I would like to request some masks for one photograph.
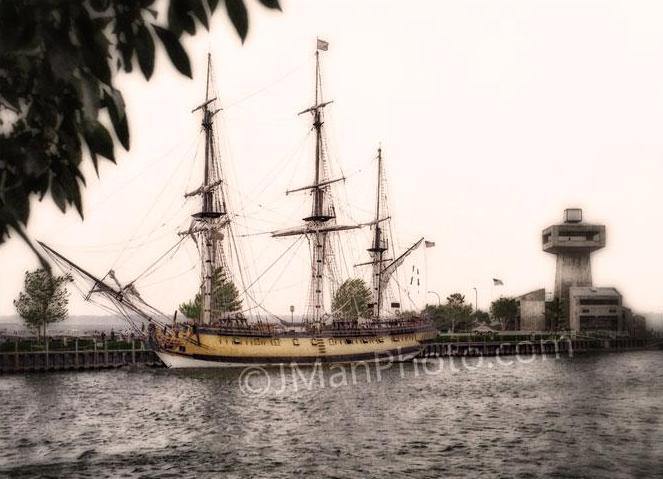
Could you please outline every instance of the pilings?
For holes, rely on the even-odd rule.
[[[80,350],[78,339],[75,339],[72,350],[49,350],[47,341],[42,351],[20,351],[18,340],[14,344],[13,352],[0,352],[0,374],[31,372],[77,370],[118,368],[125,366],[136,366],[140,365],[154,367],[160,367],[164,365],[153,351],[144,349],[141,341],[132,341],[127,348],[117,349],[111,349],[105,340],[102,348],[97,348],[96,341],[93,349]]]

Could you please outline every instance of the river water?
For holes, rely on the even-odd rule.
[[[0,476],[15,477],[358,477],[663,477],[663,350],[614,354],[590,354],[573,357],[485,358],[388,366],[284,369],[182,371],[142,369],[0,376]]]

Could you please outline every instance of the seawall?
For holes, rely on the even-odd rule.
[[[661,347],[661,341],[655,342],[642,338],[594,339],[580,339],[558,338],[550,339],[495,341],[497,340],[475,341],[434,342],[426,345],[417,358],[469,356],[529,355],[534,354],[560,354],[571,355],[576,353],[593,352],[614,352],[647,349]]]
[[[100,345],[95,340],[92,347],[79,347],[79,340],[74,338],[67,341],[69,348],[49,349],[48,344],[41,345],[41,350],[26,350],[25,344],[17,338],[13,341],[5,341],[0,355],[0,374],[55,371],[103,369],[133,366],[162,367],[162,363],[158,357],[152,350],[146,349],[141,341],[135,340],[118,344],[104,341]]]

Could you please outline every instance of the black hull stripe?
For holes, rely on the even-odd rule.
[[[244,357],[192,354],[194,355],[185,354],[173,351],[164,350],[164,352],[186,358],[212,362],[220,362],[250,364],[278,364],[305,363],[309,364],[317,362],[326,363],[366,361],[372,361],[378,359],[383,359],[396,358],[400,355],[420,352],[421,346],[412,347],[392,350],[387,352],[377,353],[371,353],[348,355],[319,356],[289,357]]]

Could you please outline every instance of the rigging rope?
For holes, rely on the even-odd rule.
[[[133,284],[141,278],[148,276],[156,271],[154,268],[158,263],[172,251],[175,250],[173,254],[175,254],[181,245],[183,241],[188,237],[183,235],[175,244],[160,256],[141,273],[133,280],[128,283],[128,285]]]
[[[299,242],[305,235],[299,237],[284,250],[279,257],[275,260],[255,279],[243,292],[243,294],[248,292],[248,290],[268,272],[283,256]]]
[[[288,72],[271,83],[252,92],[226,105],[224,109],[229,109],[269,89],[287,78],[307,64],[309,60],[306,60]]]

